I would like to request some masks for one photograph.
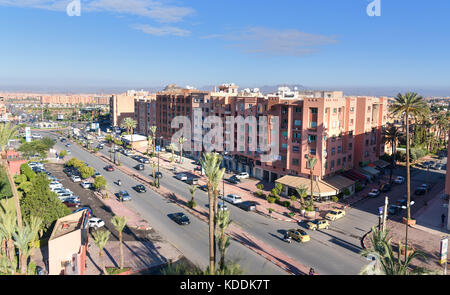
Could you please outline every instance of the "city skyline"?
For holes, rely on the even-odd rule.
[[[448,39],[442,37],[445,32],[445,12],[450,10],[450,3],[435,0],[432,7],[421,1],[382,1],[381,16],[368,17],[366,7],[371,1],[361,0],[343,3],[302,1],[289,1],[282,4],[268,1],[260,6],[253,1],[238,4],[228,0],[227,5],[219,3],[204,4],[199,1],[156,1],[136,0],[120,6],[117,1],[82,1],[81,16],[68,16],[65,11],[68,1],[11,1],[1,0],[0,5],[0,22],[3,39],[14,45],[2,47],[0,62],[5,70],[0,76],[0,90],[5,91],[82,92],[118,92],[133,88],[160,88],[167,84],[192,85],[200,89],[231,81],[242,87],[262,87],[266,85],[297,84],[309,89],[343,89],[347,95],[392,95],[410,89],[424,95],[447,96],[450,91],[448,86],[449,74],[444,70],[450,65],[445,48],[449,45]]]

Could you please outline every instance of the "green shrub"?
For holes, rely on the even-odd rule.
[[[290,195],[290,199],[292,202],[296,202],[297,201],[297,197],[293,195],[291,197]]]
[[[311,205],[307,207],[306,208],[305,210],[310,212],[315,211],[314,208],[315,207]]]
[[[191,200],[187,202],[187,206],[192,209],[196,207],[196,205],[197,205],[195,201]]]
[[[345,196],[349,196],[350,194],[350,190],[348,188],[344,188],[343,193]]]
[[[355,191],[358,192],[362,190],[364,188],[362,186],[358,181],[355,186]]]
[[[268,196],[270,197],[267,197],[267,201],[272,204],[275,203],[276,199],[277,198],[272,197]]]
[[[274,209],[272,208],[267,208],[267,209],[270,215],[271,214],[272,214],[273,211],[274,213]]]
[[[291,212],[290,212],[287,214],[291,217],[294,217],[295,213]]]
[[[116,267],[107,267],[106,270],[109,276],[110,275],[114,275],[122,273],[130,270],[132,268],[126,267],[123,268],[123,269]]]
[[[339,198],[336,196],[332,196],[332,201],[334,202],[338,202]]]

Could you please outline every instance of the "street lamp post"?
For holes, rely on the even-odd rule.
[[[409,203],[407,203],[407,206],[403,206],[400,208],[405,209],[406,209],[406,227],[405,244],[405,264],[407,259],[408,239],[408,230],[409,224],[408,211],[411,205],[415,205],[413,204],[416,202],[412,201]]]
[[[161,137],[163,136],[159,137],[158,156],[158,172],[156,176],[157,188],[161,187],[160,186],[160,158],[161,142],[161,141],[163,137]]]

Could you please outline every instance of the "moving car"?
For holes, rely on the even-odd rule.
[[[380,192],[378,189],[373,189],[368,193],[368,197],[375,197],[379,196]]]
[[[181,225],[186,225],[190,224],[190,221],[188,217],[183,213],[179,212],[180,213],[174,213],[172,216],[173,220],[177,223]]]
[[[101,143],[97,145],[98,150],[99,149],[103,149],[104,148],[104,144]]]
[[[227,205],[222,201],[220,202],[218,202],[218,210],[220,211],[224,210],[222,211],[227,211],[228,209]]]
[[[183,173],[179,173],[174,177],[177,179],[182,181],[186,181],[187,179],[187,175]]]
[[[130,201],[131,199],[131,197],[127,191],[123,190],[119,191],[118,195],[120,200],[123,201]]]
[[[134,167],[136,170],[140,170],[140,171],[145,169],[145,166],[143,164],[139,164]]]
[[[242,203],[243,201],[241,197],[235,194],[229,194],[224,197],[224,200],[229,202],[233,204],[235,204]]]
[[[113,166],[111,165],[109,165],[104,168],[104,169],[109,172],[111,172],[115,170]]]
[[[403,184],[405,182],[405,178],[401,176],[397,176],[394,181],[394,183],[399,184]]]
[[[234,177],[238,179],[247,179],[249,178],[249,174],[246,172],[242,172],[240,173],[235,175]]]
[[[417,187],[415,191],[415,195],[424,195],[427,191],[428,190],[424,187],[420,186],[421,187]]]
[[[305,242],[310,241],[310,237],[304,230],[300,229],[291,229],[287,231],[287,235],[293,239],[299,242]]]
[[[81,178],[79,176],[75,175],[74,174],[71,178],[72,181],[75,182],[81,182]]]
[[[187,184],[193,185],[197,185],[198,183],[198,179],[193,177],[189,177],[186,181]]]
[[[256,211],[256,207],[257,203],[253,201],[243,201],[245,202],[238,203],[237,206],[242,209],[246,211]]]
[[[88,225],[89,227],[97,229],[103,227],[105,225],[104,221],[99,218],[95,217],[93,217],[88,220]]]
[[[203,191],[206,192],[208,191],[207,185],[202,185],[197,188]]]
[[[134,153],[130,150],[127,149],[123,150],[123,154],[127,156],[129,156],[133,154]]]
[[[345,211],[343,210],[333,209],[335,210],[330,210],[330,212],[326,214],[325,218],[331,221],[334,221],[341,218],[345,216]]]
[[[386,184],[382,184],[380,187],[380,191],[383,192],[387,192],[391,190],[391,185],[387,183]]]
[[[388,208],[388,213],[392,215],[396,215],[397,214],[402,210],[401,206],[393,204],[390,204]]]
[[[69,147],[71,147],[71,145],[72,144],[68,143],[64,146]]]
[[[149,159],[144,157],[140,157],[139,161],[142,163],[149,164],[150,163]]]
[[[317,219],[307,223],[307,228],[312,230],[314,231],[318,229],[328,229],[329,227],[329,221],[324,219]]]
[[[137,184],[134,188],[137,192],[141,193],[146,192],[146,187],[144,185],[140,184],[138,186]]]

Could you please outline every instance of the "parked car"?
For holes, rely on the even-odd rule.
[[[85,189],[89,189],[91,188],[93,184],[90,182],[82,181],[80,184],[80,186],[84,188]]]
[[[176,174],[175,178],[179,179],[177,180],[186,181],[187,179],[187,175],[183,173],[179,173],[177,174]]]
[[[139,161],[142,163],[149,164],[150,163],[149,159],[144,157],[140,157]]]
[[[99,149],[103,149],[104,148],[104,144],[98,144],[97,147]]]
[[[198,183],[198,179],[193,177],[189,177],[186,181],[187,184],[193,185],[197,185]]]
[[[384,184],[383,183],[380,187],[380,191],[383,192],[387,192],[391,190],[391,185],[388,183]]]
[[[257,203],[253,201],[243,201],[245,202],[238,203],[237,206],[242,209],[246,211],[256,211],[256,207]]]
[[[137,192],[142,193],[146,192],[146,187],[144,185],[140,184],[138,186],[137,184],[134,188]]]
[[[131,197],[127,191],[123,190],[119,191],[118,195],[120,200],[123,201],[130,201],[131,199]]]
[[[233,204],[237,204],[243,202],[242,198],[239,196],[235,194],[229,194],[224,197],[224,200],[229,202]]]
[[[405,182],[405,178],[401,176],[397,176],[394,181],[394,183],[399,184],[403,184]]]
[[[88,225],[89,227],[97,229],[103,227],[105,225],[104,221],[99,218],[95,217],[93,217],[88,220]]]
[[[287,235],[293,239],[299,242],[305,242],[310,241],[310,237],[304,230],[300,229],[291,229],[287,231]]]
[[[140,170],[141,171],[145,169],[145,166],[143,164],[139,164],[134,167],[136,170]]]
[[[208,191],[207,185],[202,185],[197,188],[203,191],[206,192]]]
[[[111,172],[115,170],[113,166],[111,165],[109,165],[104,168],[104,169],[109,172]]]
[[[368,193],[368,197],[376,197],[380,195],[380,191],[377,189],[373,189]]]
[[[95,177],[93,178],[97,177],[102,175],[100,173],[96,171],[97,172],[95,172],[93,177]]]
[[[333,209],[335,210],[331,210],[326,214],[325,218],[331,221],[334,221],[341,218],[345,216],[345,211],[343,210]]]
[[[63,188],[63,185],[61,183],[56,181],[52,181],[49,185],[50,189]]]
[[[71,178],[72,181],[75,182],[81,182],[81,178],[79,176],[75,175],[74,174]]]
[[[180,213],[174,213],[172,216],[173,220],[177,223],[181,225],[186,225],[190,224],[190,221],[188,217],[183,213],[179,212]]]
[[[73,207],[78,208],[81,204],[82,203],[78,200],[74,198],[70,198],[66,199],[63,203],[68,207]]]
[[[242,172],[240,173],[235,175],[234,177],[238,179],[247,179],[249,178],[249,174],[246,172]]]
[[[67,147],[68,147],[68,148],[72,146],[70,145],[72,144],[68,143],[64,146]]]
[[[227,211],[228,209],[227,205],[223,201],[219,201],[221,202],[218,202],[218,210],[220,211],[224,210],[222,211]]]
[[[392,215],[394,215],[398,214],[402,210],[401,206],[393,204],[390,204],[388,208],[388,213]]]
[[[225,180],[228,182],[232,184],[237,184],[241,183],[240,179],[233,176],[234,177],[231,177]]]

